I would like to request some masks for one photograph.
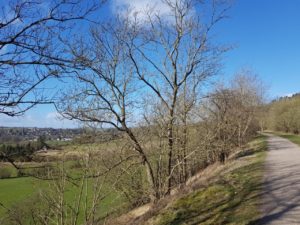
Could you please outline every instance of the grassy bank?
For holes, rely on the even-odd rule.
[[[293,134],[289,133],[277,132],[270,132],[273,134],[279,136],[283,138],[285,138],[296,144],[300,146],[300,135]]]
[[[221,172],[213,182],[207,184],[198,189],[175,200],[151,219],[156,225],[197,224],[248,224],[259,217],[258,205],[263,171],[263,163],[265,156],[266,141],[265,137],[260,136],[248,145],[245,151],[240,152],[236,157],[225,165]],[[43,189],[48,187],[47,181],[42,181],[31,177],[21,178],[0,179],[0,202],[9,207],[15,204],[21,203],[29,197],[35,195],[41,187]],[[120,198],[117,193],[111,193],[107,198],[103,199],[99,208],[99,214],[103,216],[114,208],[117,208],[124,204],[124,199]],[[66,193],[67,202],[71,203],[78,194],[78,190],[69,186]],[[0,217],[5,214],[5,210],[0,208]],[[105,186],[103,191],[110,190],[110,186],[104,185]]]
[[[220,174],[217,180],[203,188],[195,191],[175,201],[162,211],[154,220],[156,225],[160,225],[199,224],[237,224],[235,225],[249,224],[260,216],[258,207],[261,189],[263,170],[263,163],[265,158],[266,138],[262,136],[250,143],[248,150],[243,152],[232,162],[225,166],[224,171],[228,171]]]

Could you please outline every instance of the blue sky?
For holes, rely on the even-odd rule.
[[[226,42],[235,44],[236,48],[226,55],[224,72],[228,75],[233,73],[243,66],[252,68],[266,82],[269,87],[269,95],[271,98],[297,92],[300,91],[300,16],[299,11],[300,5],[300,1],[294,0],[237,0],[233,6],[229,14],[231,17],[220,26],[219,38]]]
[[[224,67],[220,79],[226,79],[239,70],[244,67],[253,69],[268,86],[268,95],[270,99],[280,96],[286,95],[300,91],[300,1],[296,0],[236,0],[228,14],[229,18],[220,23],[216,28],[216,41],[225,44],[231,44],[235,47],[224,56]],[[57,115],[53,106],[39,106],[26,113],[24,117],[16,118],[9,118],[0,114],[0,126],[8,126],[71,127],[78,126],[72,122],[56,119]],[[140,7],[151,0],[111,0],[111,5],[105,7],[101,14],[102,17],[106,17],[111,16],[117,5],[130,3]]]

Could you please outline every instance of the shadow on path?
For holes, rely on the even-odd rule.
[[[300,224],[300,148],[286,139],[274,136],[270,136],[268,140],[268,149],[269,149],[265,164],[265,173],[263,187],[262,185],[263,192],[261,193],[262,201],[261,209],[262,217],[249,223],[249,225],[269,225],[276,224],[287,225]]]

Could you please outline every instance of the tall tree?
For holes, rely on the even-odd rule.
[[[179,119],[178,116],[180,102],[179,99],[181,95],[185,101],[184,105],[186,113],[189,112],[186,99],[187,90],[194,93],[198,90],[207,79],[216,74],[218,69],[219,57],[226,49],[214,45],[210,34],[216,23],[223,19],[228,8],[224,1],[212,1],[205,5],[203,1],[183,0],[163,0],[164,4],[169,8],[170,14],[168,17],[164,17],[157,13],[149,11],[147,14],[147,22],[150,26],[143,26],[139,35],[128,44],[130,58],[134,66],[137,77],[147,88],[150,93],[156,96],[157,100],[165,110],[165,123],[163,126],[166,130],[167,144],[168,148],[167,177],[167,193],[170,193],[172,186],[172,179],[175,165],[174,148],[176,138],[174,132],[175,126]],[[201,17],[201,13],[196,10],[202,7],[207,7],[211,10],[205,13],[210,14],[209,19]]]
[[[137,14],[120,15],[116,20],[91,30],[89,42],[77,41],[71,45],[76,70],[74,72],[78,82],[62,98],[62,102],[58,104],[58,108],[67,118],[114,127],[125,134],[132,144],[132,149],[140,156],[140,162],[144,164],[147,172],[148,181],[151,188],[151,198],[156,199],[170,193],[172,187],[175,183],[173,177],[175,170],[178,166],[177,159],[174,155],[176,142],[175,127],[178,126],[180,98],[185,99],[185,113],[189,113],[188,95],[187,91],[196,95],[205,80],[217,73],[219,61],[219,57],[226,49],[214,45],[210,33],[217,22],[224,18],[229,6],[222,1],[213,1],[206,6],[211,6],[208,17],[200,17],[198,10],[205,9],[203,1],[189,0],[163,0],[162,4],[169,9],[170,14],[166,17],[158,13],[146,12],[142,20],[138,19]],[[161,128],[164,133],[162,143],[166,142],[167,150],[159,156],[148,148],[142,133],[136,126],[144,119],[154,125],[145,116],[140,104],[145,99],[151,97],[152,105],[159,108],[162,118]]]

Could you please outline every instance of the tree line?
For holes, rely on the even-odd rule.
[[[273,101],[265,106],[265,112],[262,121],[263,119],[264,128],[266,129],[283,132],[290,133],[299,134],[300,130],[300,113],[299,108],[300,102],[300,98],[299,94],[295,94],[292,96],[279,98]]]

